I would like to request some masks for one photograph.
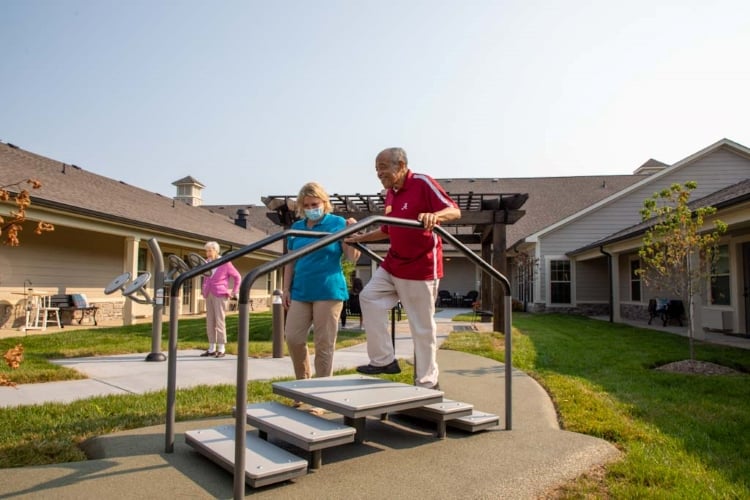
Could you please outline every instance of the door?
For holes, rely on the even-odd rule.
[[[750,333],[750,243],[742,243],[742,259],[743,291],[744,313],[744,317],[745,333]]]

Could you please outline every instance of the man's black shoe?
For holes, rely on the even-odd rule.
[[[358,366],[356,369],[357,372],[365,374],[397,374],[401,372],[401,370],[397,360],[395,360],[388,365],[382,366],[375,366],[370,364],[366,365]]]
[[[226,356],[226,353],[224,352],[218,352],[218,350],[215,354],[215,357],[218,358],[222,358]]]
[[[200,357],[214,357],[216,353],[215,351],[206,351],[201,354],[200,353]]]

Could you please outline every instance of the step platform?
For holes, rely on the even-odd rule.
[[[454,428],[472,433],[488,429],[499,425],[499,417],[496,415],[475,410],[474,409],[471,415],[449,420],[446,423],[448,427]]]
[[[252,432],[247,432],[246,436],[245,477],[245,482],[252,487],[260,487],[292,479],[306,474],[308,465],[307,461],[260,438]],[[234,473],[235,445],[235,425],[226,425],[208,429],[185,431],[185,442],[200,453],[229,471]]]
[[[364,375],[339,375],[341,376],[325,377],[272,383],[273,393],[295,400],[304,402],[343,415],[344,423],[356,429],[355,442],[364,442],[365,420],[367,416],[380,415],[441,402],[444,392]]]
[[[322,449],[354,442],[357,429],[275,402],[264,402],[246,405],[246,419],[247,423],[257,428],[261,439],[267,439],[268,435],[310,452],[309,469],[319,469],[322,464]]]
[[[446,425],[448,421],[458,418],[470,416],[473,411],[473,405],[444,398],[442,402],[400,411],[398,414],[406,415],[411,417],[437,423],[437,437],[441,439],[446,437]]]

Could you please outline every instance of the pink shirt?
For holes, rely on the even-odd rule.
[[[202,288],[202,293],[205,298],[209,293],[218,297],[229,297],[237,294],[241,280],[241,275],[230,261],[213,270],[212,276],[204,277]],[[229,281],[231,277],[233,284],[230,292]]]

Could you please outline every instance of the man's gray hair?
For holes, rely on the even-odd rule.
[[[408,165],[408,160],[406,151],[400,147],[391,147],[393,148],[388,148],[384,150],[381,154],[386,152],[389,156],[390,160],[393,164],[397,164],[399,161],[403,161],[405,165]]]

